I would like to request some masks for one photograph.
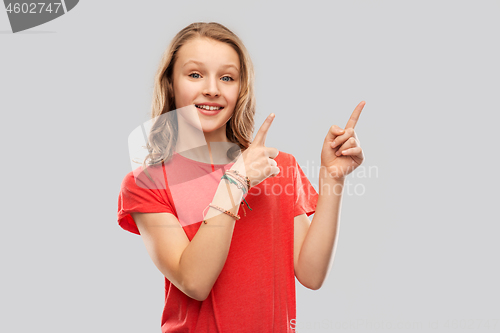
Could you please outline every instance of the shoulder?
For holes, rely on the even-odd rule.
[[[132,170],[131,172],[127,173],[124,177],[122,181],[121,186],[122,188],[126,187],[130,187],[131,185],[135,184],[135,178]]]
[[[296,163],[296,159],[295,158],[292,154],[279,150],[279,153],[275,160],[278,164],[285,165],[293,165]]]
[[[275,160],[277,164],[278,168],[280,168],[280,173],[277,178],[281,178],[291,180],[295,178],[298,172],[298,165],[295,157],[291,154],[283,151],[279,151],[279,153]]]

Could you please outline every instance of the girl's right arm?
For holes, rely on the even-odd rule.
[[[131,213],[134,220],[139,230],[147,250],[155,265],[169,281],[188,296],[199,301],[205,300],[222,269],[227,257],[236,219],[209,207],[205,220],[208,224],[202,223],[196,234],[190,242],[177,218],[169,213]],[[225,181],[222,179],[212,202],[215,205],[225,208],[237,215],[239,205],[229,210],[232,205]],[[233,184],[229,184],[233,198],[233,202],[238,203],[242,200],[243,192]]]
[[[131,213],[134,220],[139,230],[148,252],[154,263],[166,278],[189,297],[201,301],[207,298],[225,263],[229,250],[235,223],[234,218],[215,209],[209,208],[205,217],[207,224],[202,223],[193,239],[189,240],[177,218],[169,213]],[[268,117],[257,133],[254,141],[238,159],[231,169],[249,177],[252,187],[269,177],[277,175],[280,170],[271,160],[279,154],[277,149],[264,146],[266,134],[274,117]],[[243,190],[231,183],[221,180],[212,203],[227,210],[236,215],[243,197]]]

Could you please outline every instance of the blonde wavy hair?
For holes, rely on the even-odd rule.
[[[231,161],[250,146],[254,129],[255,104],[254,85],[254,68],[248,52],[241,40],[231,31],[221,24],[213,22],[208,23],[197,22],[189,25],[180,31],[172,40],[163,55],[155,77],[151,116],[154,121],[148,139],[147,148],[149,153],[144,160],[143,167],[151,166],[166,162],[172,157],[176,146],[178,129],[177,116],[175,112],[169,112],[176,109],[172,75],[179,50],[186,43],[196,38],[208,38],[228,44],[238,53],[240,64],[240,89],[234,112],[226,125],[226,134],[229,141],[236,144],[226,154]]]

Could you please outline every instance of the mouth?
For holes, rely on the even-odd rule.
[[[217,106],[200,105],[196,105],[195,103],[196,108],[203,114],[206,115],[215,115],[219,113],[225,107]]]
[[[209,111],[214,111],[221,110],[224,108],[220,106],[216,106],[200,105],[195,105],[197,108],[202,109]]]

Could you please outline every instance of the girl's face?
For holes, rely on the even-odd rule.
[[[238,97],[240,84],[239,75],[239,57],[236,51],[229,45],[225,43],[206,38],[196,38],[183,45],[178,52],[172,75],[176,109],[195,104],[203,131],[208,141],[227,141],[226,134],[226,123],[233,114]]]

